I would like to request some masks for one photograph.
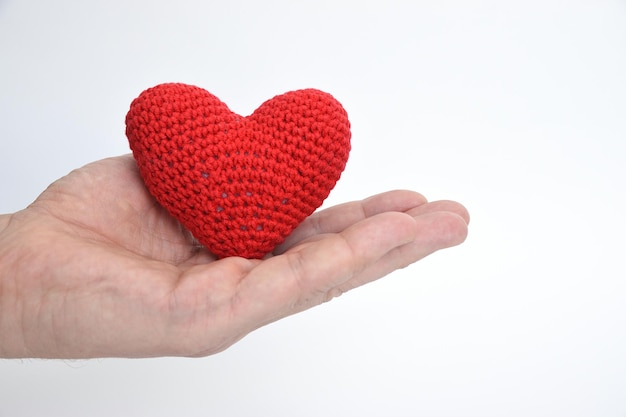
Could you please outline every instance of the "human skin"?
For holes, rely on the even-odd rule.
[[[224,350],[255,329],[330,300],[349,290],[382,277],[397,269],[405,267],[438,250],[459,244],[466,239],[469,216],[464,206],[452,201],[428,202],[422,195],[411,191],[392,191],[319,211],[308,218],[271,254],[262,260],[233,257],[218,260],[202,246],[147,193],[131,155],[127,155],[98,161],[76,170],[52,184],[30,206],[18,212],[0,216],[0,358],[66,358],[186,356],[206,356]]]

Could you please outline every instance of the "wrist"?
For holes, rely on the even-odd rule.
[[[0,215],[0,237],[6,228],[9,223],[11,216],[12,215],[7,214],[4,214]]]
[[[19,357],[18,351],[20,346],[18,339],[21,334],[19,330],[19,325],[16,321],[18,316],[16,310],[18,305],[15,292],[15,278],[13,268],[15,254],[11,244],[11,240],[9,226],[12,215],[0,215],[0,358],[4,358]]]

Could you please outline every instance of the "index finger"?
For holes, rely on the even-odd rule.
[[[375,195],[360,201],[355,201],[337,205],[315,213],[306,219],[288,236],[286,240],[272,252],[276,255],[281,254],[296,244],[312,236],[329,233],[337,233],[362,220],[384,212],[406,212],[427,203],[427,199],[417,192],[406,190],[394,190]]]

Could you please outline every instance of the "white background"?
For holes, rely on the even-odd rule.
[[[23,209],[52,181],[89,161],[128,152],[123,123],[130,101],[145,88],[174,80],[202,86],[224,100],[233,111],[247,115],[269,97],[294,89],[312,87],[328,91],[345,105],[353,126],[353,150],[345,173],[325,204],[335,204],[395,188],[416,189],[431,199],[455,199],[466,205],[472,214],[469,239],[461,246],[447,250],[324,305],[256,331],[225,352],[203,359],[98,360],[84,361],[0,360],[0,416],[396,416],[626,416],[626,188],[626,1],[338,1],[160,1],[0,0],[0,213]]]

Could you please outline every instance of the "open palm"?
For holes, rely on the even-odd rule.
[[[74,358],[115,356],[136,357],[176,355],[203,356],[225,349],[256,328],[329,300],[346,291],[381,277],[396,269],[404,267],[437,250],[461,243],[467,234],[468,213],[460,204],[450,201],[428,202],[419,194],[408,191],[394,191],[319,211],[308,218],[265,260],[251,260],[235,257],[218,260],[201,245],[148,194],[131,156],[121,156],[96,162],[74,171],[51,185],[31,206],[17,213],[0,217],[0,357],[41,357]]]

